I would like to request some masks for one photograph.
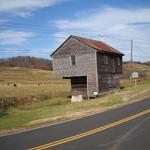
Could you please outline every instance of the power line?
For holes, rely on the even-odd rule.
[[[20,29],[32,31],[37,31],[41,33],[39,34],[48,34],[53,33],[58,31],[59,29],[53,26],[53,27],[51,26],[47,27],[49,26],[45,26],[34,24],[28,24],[16,23],[12,23],[14,24],[9,24],[1,25],[0,28],[7,29],[7,27],[11,27],[16,29]],[[104,37],[113,38],[114,40],[114,38],[119,40],[130,41],[132,38],[135,42],[135,40],[140,42],[143,43],[149,44],[149,42],[144,40],[145,39],[136,39],[125,35],[117,34],[106,33],[100,32],[103,33]],[[75,30],[70,32],[62,31],[63,32],[70,34],[74,32],[76,35],[79,32],[86,32],[83,34],[87,34],[90,35],[91,33],[90,34],[88,29],[83,29],[81,30]],[[92,32],[92,35],[94,35],[98,36],[98,34],[93,34]],[[66,38],[65,35],[64,38]]]
[[[49,23],[49,26],[40,25],[38,24],[25,24],[16,22],[14,23],[10,23],[12,24],[8,23],[4,25],[1,25],[1,27],[15,27],[19,28],[20,27],[24,29],[36,29],[36,28],[40,30],[51,31],[59,30],[59,28],[54,27],[56,26],[51,26]],[[106,36],[108,36],[122,39],[126,40],[130,40],[133,38],[125,35],[117,34],[106,33],[100,32],[102,33]],[[90,34],[89,31],[89,29],[83,29],[79,30],[73,30],[79,32],[79,31],[83,31],[85,32],[86,30],[86,33]],[[144,41],[146,40],[143,39],[133,39],[135,40]],[[90,31],[93,32],[98,32],[96,31]],[[66,32],[65,29],[64,32]],[[94,34],[97,35],[99,34]]]
[[[130,74],[132,73],[133,69],[133,40],[131,40],[131,59],[130,64],[131,62]]]

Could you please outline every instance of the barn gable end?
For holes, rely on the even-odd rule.
[[[97,83],[97,71],[95,58],[96,56],[96,52],[94,49],[87,45],[83,43],[72,37],[71,37],[65,41],[53,54],[52,56],[53,58],[53,69],[57,77],[65,78],[69,78],[72,80],[76,77],[86,77],[87,81],[87,90],[84,89],[84,92],[83,96],[88,95],[93,95],[93,91],[98,92]],[[71,64],[71,56],[75,56],[76,62],[75,66]],[[79,91],[79,89],[83,89],[84,88],[80,88],[80,85],[73,85],[72,83],[72,87],[77,87],[79,88],[75,91]],[[76,93],[77,95],[77,92],[72,91],[72,93]]]

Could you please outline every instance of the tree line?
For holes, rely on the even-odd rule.
[[[48,70],[52,70],[52,61],[48,59],[40,58],[33,57],[27,56],[16,56],[18,57],[2,58],[0,60],[0,66],[18,67],[25,67],[39,69]]]

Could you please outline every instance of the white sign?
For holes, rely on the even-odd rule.
[[[93,93],[95,96],[98,95],[98,92],[93,92]]]
[[[138,72],[133,72],[132,74],[132,78],[136,79],[136,78],[140,77],[139,76]]]

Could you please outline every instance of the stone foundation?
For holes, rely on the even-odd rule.
[[[81,95],[77,95],[79,96],[72,96],[71,101],[72,102],[82,102],[83,100],[83,96]]]

